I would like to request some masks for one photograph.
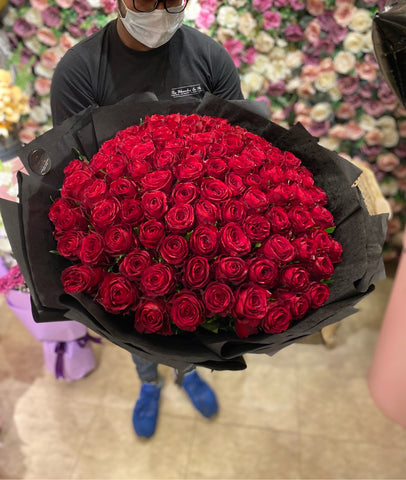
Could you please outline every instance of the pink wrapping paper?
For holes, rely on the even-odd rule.
[[[406,428],[406,312],[405,305],[406,283],[406,254],[402,253],[393,286],[382,324],[369,373],[368,383],[371,395],[376,404],[387,417]],[[406,236],[404,236],[404,248],[406,248]]]

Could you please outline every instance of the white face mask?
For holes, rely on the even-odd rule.
[[[123,0],[119,0],[119,7],[118,9],[121,21],[126,29],[136,40],[150,48],[156,48],[168,42],[180,27],[183,21],[184,13],[170,14],[164,9],[160,10],[157,9],[149,13],[138,13],[129,9],[124,3]]]

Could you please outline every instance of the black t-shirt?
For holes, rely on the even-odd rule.
[[[147,51],[135,51],[126,46],[119,37],[116,26],[116,19],[99,31],[79,43],[69,50],[59,62],[53,76],[51,91],[51,106],[54,125],[58,125],[65,119],[91,105],[112,105],[132,94],[148,92],[154,93],[161,100],[184,101],[196,97],[202,97],[206,91],[225,99],[242,99],[239,76],[232,60],[224,48],[213,39],[193,28],[183,25],[175,34],[169,42],[158,48]]]

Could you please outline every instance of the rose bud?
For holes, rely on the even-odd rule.
[[[337,240],[331,239],[331,244],[329,250],[329,256],[332,263],[337,263],[341,262],[343,249],[341,245]]]
[[[250,240],[257,242],[261,242],[268,238],[270,234],[271,227],[270,223],[263,215],[255,214],[247,217],[244,223],[245,232]]]
[[[210,258],[214,257],[216,255],[218,247],[218,234],[217,230],[214,226],[208,225],[200,225],[195,228],[190,237],[189,244],[191,249],[195,254],[204,256]]]
[[[189,204],[177,204],[171,208],[165,216],[166,225],[171,233],[180,234],[184,234],[191,230],[195,220],[193,207]]]
[[[170,315],[172,322],[182,330],[191,332],[195,331],[200,324],[204,322],[205,318],[204,311],[204,306],[200,299],[192,292],[183,289],[182,291],[174,295],[170,301]]]
[[[216,279],[226,281],[235,285],[242,283],[246,279],[248,271],[248,267],[246,262],[242,258],[235,256],[220,256],[216,261],[214,266],[215,270],[215,275]]]
[[[183,279],[184,284],[188,287],[192,289],[198,289],[202,288],[206,285],[209,280],[210,267],[207,258],[200,256],[194,256],[189,259],[186,264],[184,268]]]
[[[194,183],[188,182],[182,182],[184,183],[179,183],[174,186],[172,192],[171,197],[174,203],[186,204],[193,203],[196,199],[199,193],[198,187]]]
[[[165,193],[161,191],[153,191],[144,193],[141,200],[144,211],[146,216],[152,219],[158,220],[162,218],[168,209],[167,197]]]
[[[131,225],[132,226],[137,226],[142,221],[144,217],[144,213],[141,201],[130,198],[124,198],[121,203],[121,209],[120,214],[122,223]]]
[[[115,223],[119,218],[121,208],[120,203],[115,197],[109,197],[99,202],[91,211],[90,222],[96,230],[100,232],[104,232],[107,228],[109,226]]]
[[[267,240],[263,246],[263,252],[266,257],[279,263],[286,263],[292,261],[295,256],[295,250],[290,240],[283,236],[278,234],[274,234]]]
[[[230,287],[224,283],[218,282],[211,282],[207,287],[204,292],[203,297],[204,304],[206,308],[209,317],[218,314],[221,316],[224,316],[228,314],[232,308],[234,303],[234,298],[233,293]]]
[[[327,300],[330,294],[330,289],[326,284],[322,283],[315,282],[311,282],[308,288],[305,293],[310,303],[311,308],[317,309],[323,305]]]
[[[251,250],[251,242],[240,225],[236,223],[229,223],[220,229],[220,242],[222,247],[225,252],[231,255],[242,256],[248,254]]]
[[[289,327],[292,317],[289,306],[285,305],[282,305],[277,302],[271,302],[268,311],[266,315],[261,322],[261,326],[264,332],[270,334],[276,334],[285,331]]]
[[[262,286],[267,289],[274,287],[278,278],[278,268],[277,264],[273,261],[269,259],[265,258],[257,258],[249,262],[249,266],[248,277],[251,281]]]
[[[259,326],[261,319],[267,314],[267,299],[269,296],[269,292],[264,288],[254,285],[246,284],[240,287],[239,287],[235,295],[234,313],[236,318],[241,319],[247,322],[252,326]]]
[[[119,266],[119,271],[128,278],[133,281],[139,280],[142,274],[148,266],[149,267],[152,263],[151,256],[147,251],[143,250],[133,250],[125,256]]]
[[[188,244],[185,238],[179,235],[173,235],[169,235],[163,238],[162,242],[160,244],[159,249],[161,257],[168,263],[172,265],[179,265],[183,263],[187,256],[189,252]]]
[[[150,220],[140,225],[139,240],[145,248],[156,248],[159,244],[165,233],[165,229],[163,224],[156,220]]]
[[[195,207],[195,213],[198,224],[210,224],[214,225],[220,217],[219,207],[213,203],[208,200],[201,199],[196,202]]]
[[[100,286],[96,299],[104,308],[108,312],[115,314],[125,313],[134,308],[138,299],[138,293],[136,287],[125,277],[119,273],[107,273],[105,276]]]
[[[78,264],[66,268],[62,273],[61,278],[64,290],[68,293],[92,292],[99,284],[103,275],[102,269],[99,267],[93,267],[89,265]]]
[[[134,327],[139,333],[148,333],[146,334],[157,333],[163,335],[171,335],[170,321],[169,320],[165,304],[159,301],[150,299],[142,301],[135,312]]]
[[[161,297],[169,293],[173,290],[175,283],[173,269],[169,266],[161,263],[157,263],[145,269],[141,277],[140,284],[141,289],[146,296],[153,297]]]
[[[309,272],[304,268],[300,266],[291,265],[283,269],[280,273],[280,283],[285,286],[289,289],[295,291],[293,292],[304,291],[308,286],[310,281],[309,276]]]

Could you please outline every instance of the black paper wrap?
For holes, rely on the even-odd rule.
[[[383,75],[386,81],[401,103],[406,107],[406,0],[388,0],[384,8],[374,16],[372,26],[372,38],[374,47],[375,55]]]
[[[60,126],[49,131],[23,148],[19,155],[29,174],[19,174],[19,204],[4,200],[0,200],[0,208],[12,248],[31,293],[34,319],[38,322],[76,320],[118,345],[149,360],[182,369],[190,363],[218,370],[238,370],[247,368],[242,355],[246,353],[262,353],[273,355],[282,348],[356,312],[354,305],[366,294],[374,290],[373,282],[385,277],[381,253],[386,231],[387,215],[370,216],[358,188],[353,184],[362,171],[336,154],[321,147],[314,138],[299,124],[288,131],[255,112],[255,104],[243,101],[229,102],[207,93],[202,101],[180,103],[131,100],[112,106],[90,108],[67,120]],[[140,122],[144,117],[155,113],[168,114],[175,112],[227,118],[232,125],[239,125],[263,137],[279,148],[293,152],[314,175],[315,183],[326,191],[329,199],[328,207],[334,217],[336,228],[333,236],[343,245],[343,261],[336,265],[329,299],[323,307],[314,311],[282,333],[271,335],[259,334],[243,339],[231,334],[200,331],[169,336],[138,334],[127,318],[110,314],[85,294],[69,295],[63,291],[60,274],[70,263],[49,251],[57,249],[52,233],[54,227],[48,219],[48,212],[53,199],[57,198],[63,181],[63,169],[76,155],[71,148],[75,148],[89,158],[97,151],[103,142],[115,136],[117,131]],[[37,174],[30,168],[30,153],[39,147],[45,150],[51,162],[51,168],[45,175]]]

